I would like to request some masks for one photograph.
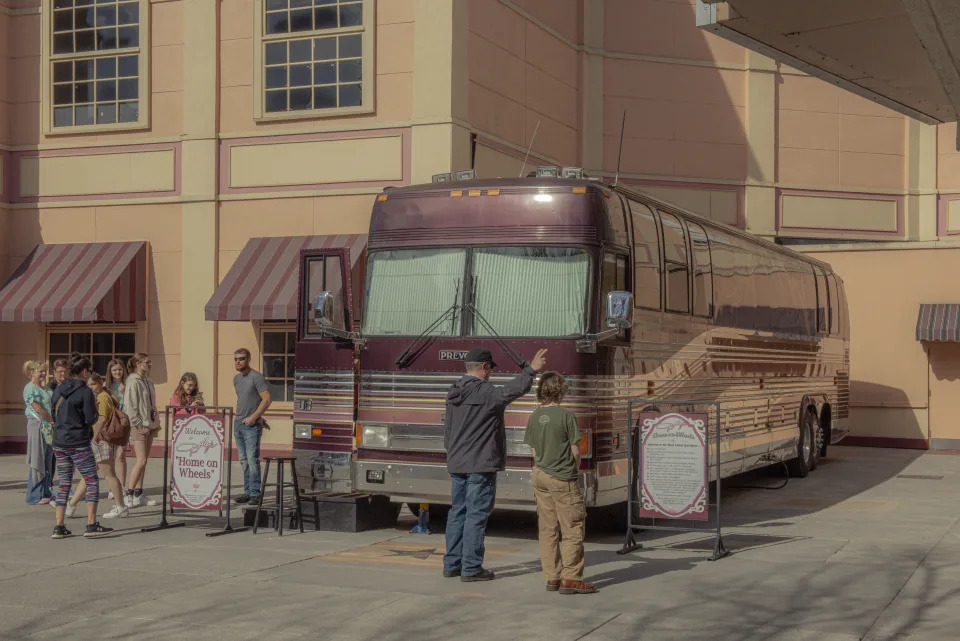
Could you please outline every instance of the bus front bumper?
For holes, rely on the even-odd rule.
[[[445,465],[398,463],[388,463],[372,461],[356,461],[354,484],[356,490],[377,494],[388,495],[393,502],[429,503],[449,505],[451,501],[451,485],[450,476]],[[509,468],[498,473],[495,509],[536,510],[531,480],[531,469]],[[594,473],[581,471],[580,482],[586,506],[595,505],[596,485]]]

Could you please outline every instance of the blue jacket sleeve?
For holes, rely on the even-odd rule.
[[[98,421],[99,416],[96,404],[96,399],[92,391],[88,388],[81,391],[82,397],[82,402],[83,422],[87,425],[94,425]]]

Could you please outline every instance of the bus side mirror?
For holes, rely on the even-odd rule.
[[[332,293],[327,291],[323,291],[316,294],[314,301],[314,315],[315,323],[322,328],[328,328],[333,326],[334,322],[334,299]]]
[[[620,330],[631,327],[630,313],[632,306],[632,294],[624,291],[612,291],[607,294],[606,309],[606,324],[608,328]]]

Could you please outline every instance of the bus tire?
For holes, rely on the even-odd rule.
[[[803,412],[803,419],[799,427],[799,432],[795,458],[788,462],[788,467],[791,477],[800,478],[805,478],[817,465],[818,452],[815,446],[816,433],[819,423],[814,412],[807,410]]]

